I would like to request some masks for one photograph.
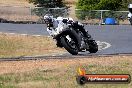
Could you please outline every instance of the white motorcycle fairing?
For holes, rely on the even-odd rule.
[[[67,26],[66,24],[62,22],[63,18],[59,17],[58,18],[53,20],[53,27],[47,28],[48,33],[53,37],[59,34],[67,28],[68,28],[68,24]]]

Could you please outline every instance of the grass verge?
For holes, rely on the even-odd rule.
[[[43,36],[39,37],[32,36],[26,35],[28,36],[18,35],[14,35],[4,34],[0,34],[0,57],[10,57],[25,56],[43,55],[53,53],[59,53],[63,51],[62,49],[58,48],[57,47],[55,43],[55,41],[53,41],[53,39]]]
[[[132,75],[132,64],[131,66],[132,60],[132,56],[116,56],[112,57],[99,57],[89,58],[77,59],[79,58],[73,59],[54,59],[38,61],[32,61],[14,62],[3,62],[3,64],[7,64],[5,65],[10,67],[5,67],[4,71],[5,70],[9,68],[16,69],[16,67],[18,64],[19,62],[19,70],[22,69],[27,68],[29,69],[22,72],[18,71],[17,73],[15,70],[10,72],[1,74],[0,77],[0,87],[5,88],[131,88],[132,84],[132,83],[128,84],[87,84],[83,86],[77,84],[76,81],[77,69],[80,65],[86,69],[87,73],[92,74],[128,74]],[[0,72],[1,70],[1,69],[3,65],[0,66]],[[32,68],[28,68],[31,67],[32,65]],[[22,65],[25,64],[25,66]]]
[[[29,6],[29,5],[28,1],[30,0],[0,0],[0,4],[3,5],[14,6],[18,5],[16,6]]]

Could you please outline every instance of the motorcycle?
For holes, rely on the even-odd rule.
[[[96,53],[98,50],[98,46],[94,39],[91,36],[87,31],[87,34],[88,38],[84,37],[84,35],[79,27],[80,27],[80,26],[84,28],[84,27],[81,23],[77,22],[74,22],[67,19],[63,19],[62,21],[56,29],[54,29],[55,35],[51,37],[53,37],[53,39],[55,39],[57,43],[56,45],[61,48],[63,48],[64,47],[69,53],[73,55],[77,55],[79,51],[80,52],[89,51],[91,53]],[[47,23],[47,30],[52,30],[53,26],[53,24],[51,21]]]

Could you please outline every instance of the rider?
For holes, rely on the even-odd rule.
[[[129,10],[128,19],[130,22],[132,26],[132,4],[129,4],[128,8]]]
[[[69,22],[70,22],[74,23],[77,29],[81,29],[80,30],[84,35],[84,37],[88,37],[89,39],[89,36],[87,32],[84,28],[83,24],[81,24],[81,23],[77,21],[73,22],[75,21],[71,18],[69,18],[57,17],[57,19],[55,18],[53,18],[53,16],[49,14],[46,14],[44,17],[44,19],[46,23],[46,25],[47,23],[49,28],[47,28],[47,30],[52,37],[54,37],[57,33],[54,31],[59,27],[61,27],[58,25],[63,24],[64,24],[63,19],[66,19],[68,23]]]

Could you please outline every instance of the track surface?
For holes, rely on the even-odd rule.
[[[132,53],[132,26],[130,25],[99,25],[101,26],[97,25],[85,25],[85,29],[89,31],[89,32],[95,40],[103,42],[107,42],[107,43],[111,44],[111,47],[108,48],[103,50],[99,50],[96,54],[89,54],[89,52],[81,53],[78,55],[81,56],[98,55],[103,55],[124,53]],[[38,35],[44,35],[48,36],[48,34],[46,30],[46,26],[42,24],[8,24],[0,23],[0,32],[9,33],[17,33],[21,34]],[[67,53],[62,55],[60,56],[61,55],[57,55],[61,57],[63,56],[63,57],[67,56],[68,57],[72,57],[72,55],[71,55]]]

